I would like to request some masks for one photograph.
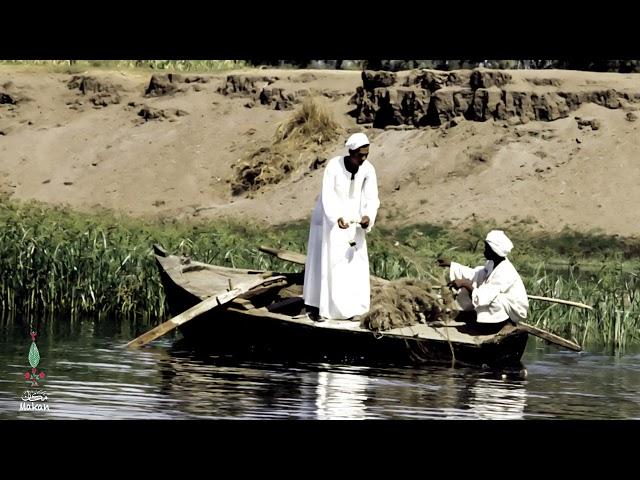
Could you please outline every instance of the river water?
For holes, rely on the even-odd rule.
[[[558,349],[531,337],[522,360],[523,370],[499,371],[443,366],[372,366],[319,363],[269,363],[218,356],[185,347],[176,335],[156,341],[144,349],[131,352],[124,346],[134,336],[133,328],[125,322],[116,327],[113,321],[51,321],[40,327],[36,341],[40,359],[35,371],[47,375],[34,386],[25,380],[25,372],[31,372],[28,358],[31,342],[28,323],[19,319],[0,322],[0,419],[496,419],[640,419],[640,348],[617,356],[595,351],[576,353]]]

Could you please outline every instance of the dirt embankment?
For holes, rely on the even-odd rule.
[[[471,220],[494,219],[506,228],[515,223],[527,223],[532,227],[556,232],[566,226],[581,231],[599,230],[622,235],[638,235],[640,216],[634,206],[640,195],[640,134],[639,129],[640,75],[567,71],[505,71],[483,70],[444,72],[425,70],[396,73],[378,72],[257,70],[221,74],[173,75],[94,71],[74,75],[56,74],[14,67],[0,67],[0,193],[19,199],[35,199],[87,211],[108,208],[131,215],[172,217],[181,220],[227,217],[270,224],[308,218],[320,187],[324,162],[331,156],[344,153],[343,141],[350,132],[364,130],[372,140],[370,161],[375,165],[380,182],[381,221],[394,226],[422,222],[462,224]],[[279,129],[310,97],[337,122],[338,139],[316,141],[313,149],[303,143],[287,154],[300,160],[274,183],[254,190],[233,192],[240,165],[257,154],[266,163]]]

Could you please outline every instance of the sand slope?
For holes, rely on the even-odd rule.
[[[378,171],[382,204],[380,218],[388,224],[433,223],[494,219],[506,227],[515,222],[525,222],[534,227],[556,232],[566,226],[581,231],[597,230],[628,236],[639,234],[640,214],[636,208],[640,195],[640,121],[632,121],[639,103],[625,102],[617,109],[586,102],[568,116],[552,121],[509,122],[460,120],[457,125],[405,129],[376,129],[358,123],[346,113],[354,108],[347,102],[362,83],[360,72],[259,70],[236,73],[279,78],[269,85],[271,100],[263,103],[249,92],[219,93],[226,84],[226,74],[200,75],[192,81],[175,83],[181,91],[161,96],[144,96],[152,74],[96,71],[80,74],[97,79],[103,90],[85,91],[68,87],[73,75],[48,73],[16,67],[0,67],[0,154],[0,191],[17,199],[34,199],[55,204],[66,204],[80,210],[107,208],[137,216],[170,216],[182,220],[231,216],[251,222],[277,223],[308,218],[321,183],[322,170],[296,172],[288,180],[250,195],[232,196],[229,184],[235,163],[246,154],[270,143],[278,124],[288,118],[292,111],[274,109],[288,105],[274,98],[284,91],[293,107],[306,95],[312,95],[329,108],[347,132],[363,130],[373,139],[370,160]],[[514,71],[513,82],[518,88],[543,91],[551,87],[530,79],[555,78],[565,91],[599,87],[632,92],[640,89],[640,75],[563,71]],[[325,157],[343,153],[342,142],[325,148]],[[578,123],[575,116],[600,123],[596,130]],[[144,120],[139,111],[162,117]]]

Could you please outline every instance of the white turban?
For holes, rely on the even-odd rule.
[[[492,250],[499,256],[506,257],[512,249],[513,245],[509,238],[505,234],[502,230],[491,230],[487,235],[485,240],[489,245]]]
[[[370,143],[368,137],[363,133],[356,133],[351,135],[348,139],[345,144],[348,150],[355,150],[365,145],[369,145]]]

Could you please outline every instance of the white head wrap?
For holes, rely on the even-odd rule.
[[[505,257],[509,254],[513,247],[512,243],[502,230],[491,230],[487,235],[485,240],[491,248],[498,256]]]
[[[348,150],[355,150],[365,145],[369,145],[370,143],[368,137],[363,133],[355,133],[350,136],[346,142],[345,145]]]

